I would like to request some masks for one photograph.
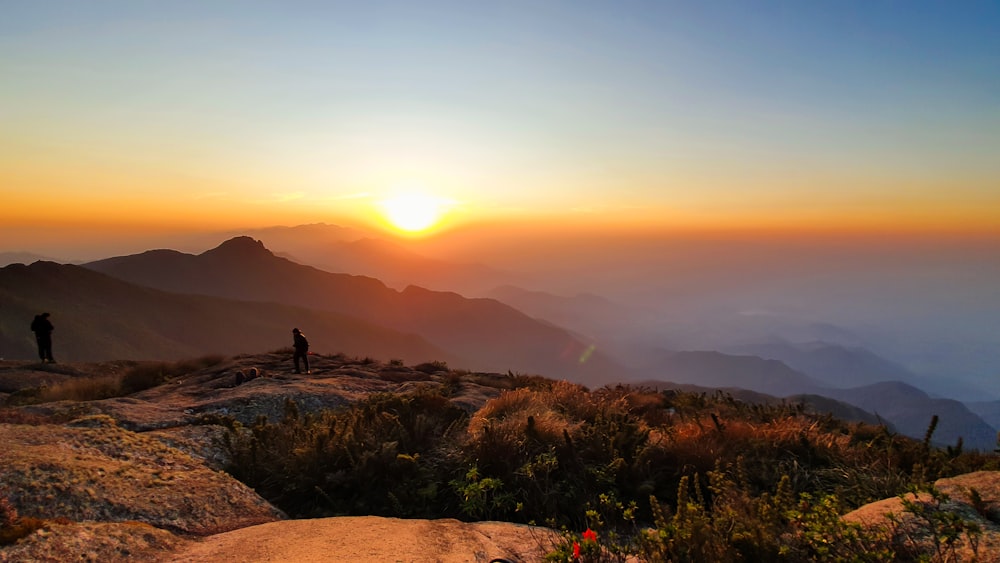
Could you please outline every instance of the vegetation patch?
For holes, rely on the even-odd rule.
[[[722,393],[657,392],[626,387],[606,388],[591,392],[576,384],[530,380],[532,385],[509,389],[469,417],[447,402],[448,387],[413,394],[377,395],[341,410],[302,416],[290,401],[282,421],[260,420],[250,428],[231,425],[224,443],[233,461],[229,471],[288,513],[299,518],[348,514],[506,521],[545,525],[566,530],[567,540],[554,554],[555,560],[620,561],[632,555],[654,561],[902,561],[911,553],[894,530],[866,529],[839,516],[868,502],[902,494],[907,488],[934,479],[996,466],[996,457],[955,448],[937,449],[880,428],[808,413],[800,404],[749,405]],[[950,529],[964,533],[973,529],[952,523]],[[570,530],[589,530],[588,538]]]

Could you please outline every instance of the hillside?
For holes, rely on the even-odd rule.
[[[462,363],[459,358],[432,345],[422,338],[337,313],[274,303],[239,301],[214,297],[175,294],[131,284],[82,267],[37,261],[29,266],[13,265],[0,269],[0,351],[0,357],[28,359],[36,357],[35,342],[28,326],[32,317],[42,311],[51,311],[56,329],[54,335],[56,360],[92,361],[118,359],[178,359],[207,354],[231,354],[291,346],[291,327],[306,326],[316,352],[333,352],[387,359],[393,357],[410,361],[437,359]]]
[[[88,263],[86,267],[136,284],[177,293],[206,295],[235,299],[278,303],[343,314],[395,330],[417,334],[448,353],[466,359],[467,367],[484,370],[541,373],[591,385],[629,379],[628,371],[599,352],[586,354],[590,343],[582,342],[564,329],[540,322],[493,299],[467,299],[455,293],[435,292],[411,285],[402,291],[393,290],[374,278],[327,272],[275,256],[259,242],[247,237],[237,237],[199,255],[162,250]]]

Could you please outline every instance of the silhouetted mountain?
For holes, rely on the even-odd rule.
[[[323,223],[314,223],[292,226],[274,226],[255,229],[243,229],[238,232],[234,231],[221,235],[230,238],[241,236],[250,236],[276,248],[294,247],[301,244],[324,245],[337,242],[358,240],[362,238],[375,236],[376,231],[357,227],[352,227]]]
[[[0,267],[6,266],[12,264],[30,264],[39,261],[52,261],[52,258],[28,252],[0,252]]]
[[[939,416],[939,423],[933,437],[933,443],[953,446],[959,437],[963,438],[965,447],[991,451],[997,444],[997,434],[995,429],[959,401],[948,399],[934,399],[919,389],[903,382],[883,382],[871,385],[849,389],[830,389],[822,394],[855,405],[891,421],[902,434],[916,438],[924,436],[933,415]]]
[[[316,353],[344,352],[350,355],[417,361],[441,360],[456,362],[465,361],[433,346],[418,336],[403,333],[337,313],[273,303],[238,301],[212,297],[175,294],[131,284],[82,267],[37,261],[30,266],[15,264],[0,270],[0,356],[10,359],[31,359],[36,357],[34,340],[29,325],[33,316],[43,311],[50,311],[56,329],[54,351],[57,360],[178,359],[207,354],[232,354],[290,347],[292,326],[304,326]],[[153,255],[163,260],[163,267],[178,266],[177,253],[156,250]]]
[[[655,364],[642,371],[652,379],[691,384],[714,388],[740,388],[778,396],[818,392],[821,388],[819,382],[779,361],[767,360],[754,356],[735,356],[712,351],[691,351],[673,352],[663,351]]]
[[[391,287],[399,289],[412,285],[438,290],[454,291],[467,295],[479,295],[498,283],[513,280],[512,275],[480,264],[455,263],[423,256],[395,242],[378,237],[375,232],[324,224],[315,224],[292,227],[278,227],[249,231],[277,255],[288,257],[299,263],[310,265],[329,272],[363,275],[377,278]]]
[[[411,286],[400,292],[389,288],[375,278],[331,273],[274,256],[259,242],[247,237],[238,237],[198,256],[168,251],[154,251],[90,263],[85,266],[130,282],[167,291],[238,299],[281,303],[344,314],[398,330],[422,335],[438,347],[474,362],[469,368],[497,371],[533,372],[593,385],[629,379],[627,372],[599,353],[588,352],[588,346],[563,329],[537,321],[510,307],[492,299],[468,299],[454,293],[437,292]]]
[[[849,347],[822,341],[799,343],[776,340],[764,343],[728,348],[727,351],[753,354],[766,358],[780,360],[793,368],[820,380],[825,386],[837,388],[857,387],[887,381],[902,381],[935,395],[953,398],[982,396],[983,392],[968,385],[949,380],[918,376],[900,364],[886,359],[862,347]]]

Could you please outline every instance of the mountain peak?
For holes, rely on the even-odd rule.
[[[274,256],[264,245],[262,241],[254,239],[248,236],[238,236],[224,242],[215,248],[205,252],[200,256],[209,256],[219,258],[242,259],[249,259]]]

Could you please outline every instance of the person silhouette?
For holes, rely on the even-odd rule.
[[[310,371],[308,356],[309,344],[304,334],[297,328],[292,328],[294,353],[293,357],[294,365],[294,373],[301,373],[300,368],[300,357],[304,363],[305,372],[309,375]]]
[[[55,363],[52,352],[52,342],[51,333],[55,328],[49,320],[50,315],[47,311],[43,313],[35,316],[30,328],[35,334],[39,357],[42,362]]]

